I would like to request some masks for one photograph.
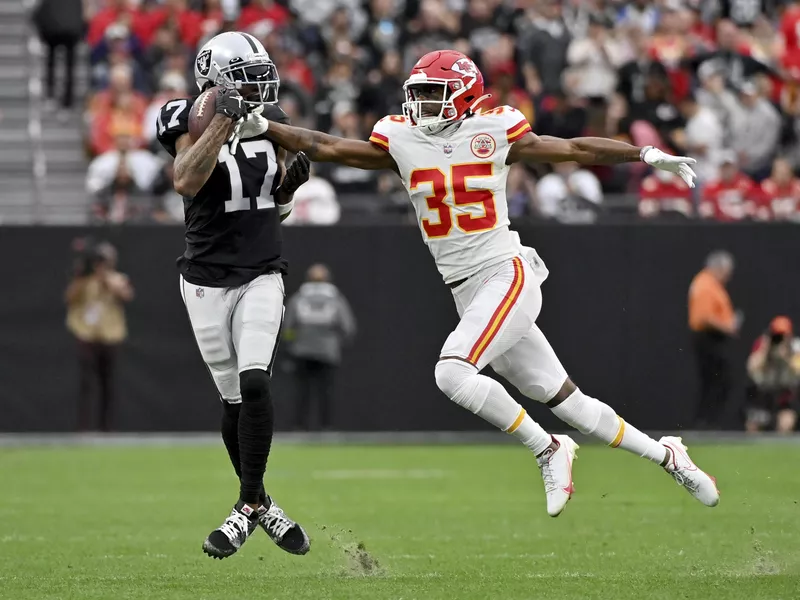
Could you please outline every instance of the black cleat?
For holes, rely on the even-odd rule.
[[[304,529],[297,523],[285,515],[284,511],[269,497],[267,496],[268,506],[262,505],[258,511],[258,523],[276,545],[285,551],[297,555],[304,555],[310,550],[310,541]]]
[[[203,544],[203,552],[213,558],[223,559],[237,552],[259,524],[258,515],[252,508],[241,501],[239,501],[220,527],[211,532]]]

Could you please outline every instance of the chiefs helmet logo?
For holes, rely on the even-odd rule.
[[[473,137],[470,145],[472,153],[477,157],[483,159],[489,158],[495,151],[496,147],[496,143],[493,137],[488,134],[482,133]]]
[[[452,65],[451,70],[463,76],[468,76],[475,77],[479,74],[476,66],[473,61],[468,58],[461,58]]]

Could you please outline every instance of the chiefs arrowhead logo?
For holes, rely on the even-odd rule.
[[[478,70],[474,62],[468,58],[461,58],[453,64],[454,65],[450,69],[464,76],[469,76],[476,77],[478,73]]]

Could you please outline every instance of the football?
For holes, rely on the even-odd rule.
[[[221,86],[216,86],[208,89],[201,93],[194,103],[190,112],[188,120],[189,133],[193,141],[197,141],[205,130],[209,125],[215,114],[217,93]]]

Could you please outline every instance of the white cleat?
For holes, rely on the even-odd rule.
[[[572,464],[579,446],[569,437],[565,435],[552,435],[553,440],[559,445],[556,449],[548,449],[541,455],[537,459],[544,483],[547,502],[547,513],[554,518],[561,514],[574,491],[572,476]]]
[[[693,496],[706,506],[713,507],[719,503],[719,492],[717,488],[715,479],[698,468],[688,455],[687,448],[680,437],[665,436],[660,439],[660,443],[667,447],[671,451],[671,456],[667,464],[664,468],[678,484],[684,487]]]

